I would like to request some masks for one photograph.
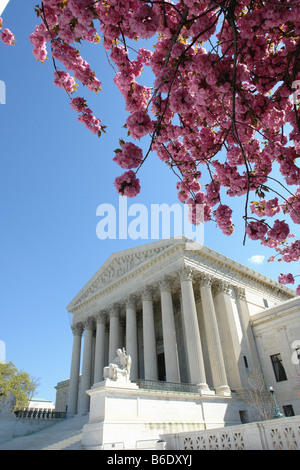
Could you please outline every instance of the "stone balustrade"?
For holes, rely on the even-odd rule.
[[[161,435],[161,439],[165,442],[165,449],[168,450],[235,450],[300,450],[300,416],[283,418],[244,424],[222,428]]]

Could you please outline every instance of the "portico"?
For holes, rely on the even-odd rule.
[[[251,371],[260,367],[249,322],[251,311],[255,313],[261,311],[266,301],[270,307],[295,296],[291,290],[207,248],[185,239],[168,239],[113,254],[66,308],[73,314],[73,346],[68,394],[68,415],[83,414],[89,412],[89,397],[86,393],[94,384],[103,381],[103,368],[109,364],[116,354],[116,349],[124,347],[132,359],[131,380],[164,380],[168,382],[196,384],[199,395],[214,391],[217,397],[230,396],[232,390],[241,389],[248,377],[245,362]]]

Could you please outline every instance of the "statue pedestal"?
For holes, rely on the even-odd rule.
[[[89,420],[88,424],[84,426],[83,433],[82,444],[89,449],[124,448],[123,444],[125,439],[127,445],[131,446],[128,425],[132,424],[136,418],[136,403],[137,397],[135,392],[139,389],[135,383],[131,383],[125,376],[121,377],[117,380],[112,380],[108,378],[101,382],[94,385],[87,393],[90,397],[90,405]],[[133,438],[132,442],[133,448],[137,439]]]
[[[221,427],[240,423],[239,411],[240,407],[232,397],[217,396],[213,390],[204,394],[197,392],[191,393],[152,389],[143,389],[123,377],[116,380],[106,379],[102,382],[95,384],[87,393],[90,397],[90,405],[89,422],[83,427],[82,445],[89,450],[106,450],[155,448],[162,434],[179,432],[188,430],[193,431],[208,428]]]

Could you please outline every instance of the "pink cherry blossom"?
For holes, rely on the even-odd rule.
[[[121,175],[120,177],[116,177],[115,180],[115,185],[118,193],[125,196],[130,197],[135,197],[140,191],[140,187],[139,180],[140,179],[136,178],[135,173],[131,170],[129,170]]]
[[[278,282],[282,284],[294,284],[295,280],[294,281],[294,276],[290,273],[288,274],[280,274],[279,279],[278,277]]]
[[[7,28],[6,28],[0,33],[0,37],[3,43],[7,46],[14,45],[15,43],[15,37],[13,33]]]
[[[229,206],[221,204],[220,204],[217,209],[215,213],[217,224],[224,234],[228,235],[232,234],[234,230],[233,223],[231,218],[232,216],[232,210]]]
[[[139,166],[141,162],[143,157],[142,150],[134,144],[130,142],[124,143],[126,142],[121,142],[121,149],[115,150],[116,155],[113,160],[119,165],[123,168],[128,169],[135,168]]]
[[[101,82],[93,68],[82,54],[87,50],[79,44],[97,48],[100,40],[115,72],[113,81],[124,102],[124,108],[127,114],[124,124],[132,141],[143,140],[148,147],[143,156],[141,149],[132,142],[120,141],[120,147],[113,156],[114,161],[127,171],[114,181],[118,192],[133,197],[140,192],[140,183],[132,169],[136,168],[142,173],[147,166],[141,164],[151,154],[155,154],[177,177],[173,186],[180,201],[190,206],[189,214],[191,222],[195,223],[195,209],[200,203],[203,207],[205,221],[214,220],[221,231],[230,236],[234,230],[232,198],[240,198],[243,213],[241,218],[247,237],[271,248],[285,262],[300,261],[299,239],[291,242],[290,223],[300,224],[300,106],[294,104],[294,84],[300,82],[300,72],[296,66],[299,57],[300,9],[298,3],[272,1],[265,3],[242,0],[238,2],[219,2],[184,0],[143,2],[139,0],[67,0],[43,0],[37,12],[41,22],[30,35],[34,58],[43,63],[51,55],[55,65],[55,84],[68,93],[71,107],[78,113],[78,118],[91,132],[99,135],[103,127],[82,96],[74,97],[76,87],[83,86],[85,91],[98,93],[101,89]],[[101,64],[96,64],[101,74]],[[156,181],[153,173],[153,187]]]
[[[153,129],[153,125],[148,114],[146,112],[140,111],[136,111],[127,118],[126,124],[131,136],[135,139],[139,139],[144,136],[150,133]]]
[[[76,89],[76,83],[74,79],[68,72],[62,71],[55,71],[54,74],[55,79],[54,80],[54,84],[60,87],[66,91],[68,93],[73,93]]]

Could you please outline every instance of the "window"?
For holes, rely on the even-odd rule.
[[[239,410],[240,419],[242,424],[247,423],[249,423],[248,411],[244,410]]]
[[[263,299],[264,306],[267,308],[269,307],[268,302],[266,299]]]
[[[292,405],[283,405],[283,408],[284,414],[286,417],[295,416],[294,412],[293,407]]]
[[[287,378],[284,367],[282,363],[282,361],[281,354],[279,353],[271,356],[270,355],[272,363],[275,376],[277,382],[283,381],[287,380]]]

